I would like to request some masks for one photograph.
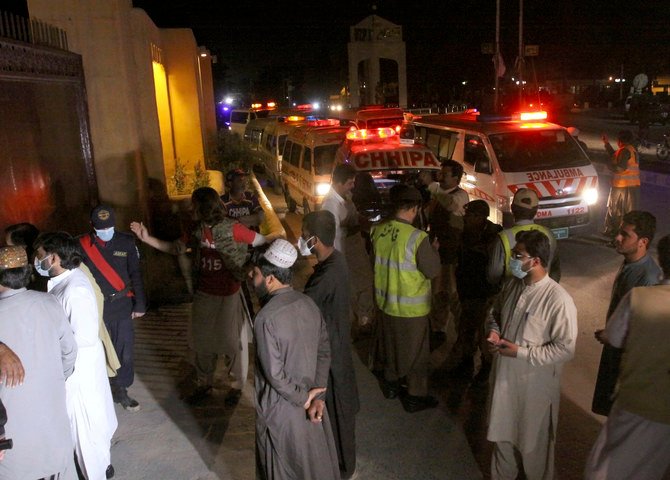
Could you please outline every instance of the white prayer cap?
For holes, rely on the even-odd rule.
[[[298,257],[298,253],[295,247],[289,242],[283,239],[276,239],[270,246],[263,255],[270,263],[281,268],[289,268],[294,264]]]

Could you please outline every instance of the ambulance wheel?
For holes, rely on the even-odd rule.
[[[307,215],[311,211],[308,200],[305,198],[303,198],[303,215]]]

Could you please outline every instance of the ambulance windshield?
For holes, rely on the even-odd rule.
[[[315,173],[318,175],[326,175],[332,172],[336,152],[339,148],[339,144],[332,144],[334,145],[319,146],[315,147],[314,153],[315,165]]]
[[[585,166],[590,164],[588,158],[568,132],[564,130],[534,129],[491,135],[489,138],[502,171],[509,172],[519,172],[560,168]]]

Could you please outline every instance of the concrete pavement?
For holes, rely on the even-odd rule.
[[[187,354],[186,332],[190,314],[190,304],[159,307],[136,321],[136,381],[130,392],[143,406],[138,413],[128,413],[117,405],[119,427],[113,439],[112,458],[118,480],[160,479],[173,480],[253,479],[255,475],[254,445],[253,370],[250,374],[239,405],[232,408],[223,406],[223,398],[228,388],[218,375],[213,396],[197,407],[188,406],[178,397],[177,384],[187,370],[184,359]],[[445,404],[436,409],[412,414],[405,413],[398,400],[385,400],[379,389],[376,380],[355,354],[355,364],[362,408],[357,417],[357,448],[360,479],[418,480],[437,479],[478,479],[482,477],[457,418],[452,415]]]

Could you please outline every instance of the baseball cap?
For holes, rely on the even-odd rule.
[[[512,204],[522,208],[531,209],[536,208],[539,204],[539,199],[537,194],[535,191],[528,188],[521,188],[515,193]]]
[[[0,269],[10,269],[22,267],[29,264],[26,251],[23,246],[7,246],[0,248]]]
[[[274,265],[281,268],[290,268],[294,264],[298,257],[298,253],[295,247],[289,242],[283,239],[276,239],[265,252],[263,256],[264,258]]]
[[[488,217],[490,213],[490,209],[488,204],[483,200],[473,200],[466,204],[464,207],[466,213],[470,213],[474,215],[478,215]]]
[[[244,177],[248,176],[247,172],[239,168],[237,168],[230,171],[226,174],[226,181],[228,182],[232,182],[234,178],[243,177]]]
[[[94,229],[101,230],[116,226],[115,225],[115,216],[114,211],[111,207],[104,205],[99,205],[93,209],[91,213],[91,222],[94,228]]]

